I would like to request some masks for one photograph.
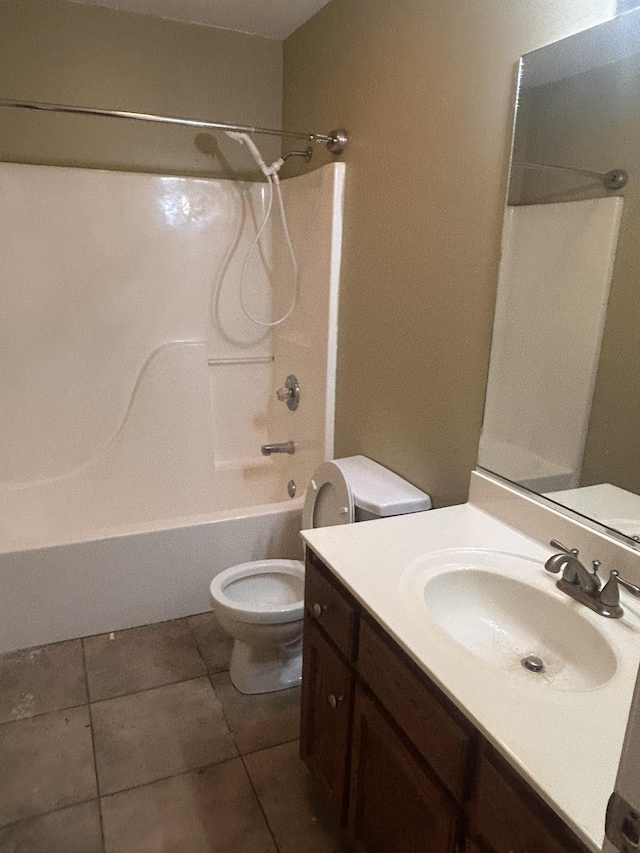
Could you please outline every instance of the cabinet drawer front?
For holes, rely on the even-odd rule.
[[[486,750],[479,763],[476,794],[471,812],[471,834],[494,850],[518,853],[586,853],[586,849],[579,840],[575,839],[557,815],[531,793],[525,792],[523,780],[512,778],[513,771],[498,768],[495,758],[488,759]]]
[[[354,649],[356,617],[354,608],[347,598],[327,576],[327,570],[321,567],[320,561],[308,548],[307,553],[305,580],[305,604],[310,617],[323,628],[332,640],[348,659],[352,659]]]
[[[461,800],[465,789],[465,776],[472,736],[471,729],[458,722],[443,705],[438,697],[417,678],[406,663],[379,637],[377,633],[365,620],[361,620],[357,668],[359,672],[426,761],[457,800]]]

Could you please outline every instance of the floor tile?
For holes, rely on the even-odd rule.
[[[209,673],[218,673],[229,669],[233,640],[220,626],[213,612],[210,612],[187,618],[187,622],[195,637],[201,654]]]
[[[88,707],[84,707],[52,712],[29,719],[0,725],[0,826],[93,798],[97,795],[94,767],[94,761]]]
[[[275,846],[240,759],[230,761],[103,798],[102,805],[106,853],[275,853]],[[304,844],[296,853],[307,853]]]
[[[201,678],[97,703],[92,706],[97,769],[101,795],[112,793],[237,756],[237,751],[225,720],[220,703],[207,678]]]
[[[194,638],[185,620],[176,620],[113,633],[115,639],[110,639],[110,633],[84,639],[90,698],[92,702],[197,677],[206,672]]]
[[[86,703],[87,699],[81,640],[64,642],[7,653],[0,656],[0,723],[32,717],[45,712],[77,706]]]
[[[315,804],[309,775],[299,756],[299,743],[292,742],[248,755],[243,759],[279,849],[280,853],[334,853],[348,850],[347,842],[342,841],[336,828],[323,816]]]
[[[0,830],[0,853],[103,853],[102,836],[98,801],[94,800],[17,823]]]
[[[248,695],[242,694],[232,685],[228,673],[211,676],[212,684],[222,704],[226,718],[239,750],[243,754],[255,751],[296,739],[300,733],[300,688],[296,688],[264,694]]]

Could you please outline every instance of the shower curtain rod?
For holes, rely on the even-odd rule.
[[[305,133],[231,124],[224,122],[215,122],[117,110],[110,110],[40,102],[0,99],[0,107],[14,108],[41,111],[99,116],[104,117],[134,120],[207,129],[266,135],[295,139],[304,139],[309,142],[326,145],[327,149],[336,156],[342,154],[347,144],[347,132],[343,129],[334,129],[327,134]]]
[[[571,167],[561,166],[539,163],[535,163],[519,161],[514,161],[514,165],[525,168],[554,171],[575,173],[597,178],[602,181],[607,189],[614,190],[623,188],[628,183],[628,173],[622,169],[613,169],[606,173],[602,173]]]

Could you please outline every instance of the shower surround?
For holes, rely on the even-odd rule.
[[[0,200],[0,394],[0,652],[205,611],[210,578],[234,563],[265,557],[299,557],[300,497],[315,466],[332,455],[338,291],[342,222],[343,164],[336,164],[281,183],[285,206],[300,269],[298,305],[288,320],[270,330],[252,324],[240,310],[239,285],[242,266],[264,212],[267,185],[0,163],[3,191]],[[267,320],[286,305],[292,282],[277,216],[273,216],[263,250],[253,253],[247,269],[247,301],[252,313]],[[293,414],[274,395],[289,373],[296,373],[302,390],[300,408]],[[295,456],[262,457],[260,444],[291,439],[297,444]],[[296,481],[298,498],[288,498],[287,481]]]

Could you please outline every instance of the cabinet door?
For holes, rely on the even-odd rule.
[[[344,823],[348,774],[349,727],[351,714],[353,679],[350,671],[338,653],[309,618],[305,616],[303,656],[301,749],[301,755],[324,796],[325,804],[338,823]]]
[[[569,830],[557,815],[533,793],[519,776],[490,748],[485,744],[479,763],[476,789],[470,810],[470,822],[471,836],[481,848],[502,853],[587,853],[587,849]]]
[[[449,853],[455,850],[458,837],[458,820],[457,811],[439,785],[428,776],[419,762],[402,742],[396,730],[371,699],[358,689],[356,694],[354,714],[354,748],[352,761],[349,803],[349,833],[359,853]]]

